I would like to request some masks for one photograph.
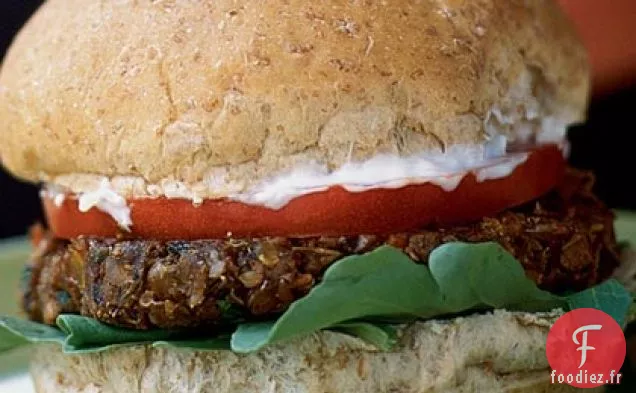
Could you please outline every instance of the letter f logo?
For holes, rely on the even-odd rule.
[[[580,369],[586,363],[588,350],[596,350],[596,348],[588,345],[588,331],[593,330],[600,331],[603,325],[585,325],[577,329],[573,332],[572,339],[574,343],[581,346],[577,348],[577,351],[581,351],[581,362],[578,368]],[[582,332],[582,342],[579,342],[577,335]]]

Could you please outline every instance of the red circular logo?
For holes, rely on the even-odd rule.
[[[560,317],[552,327],[548,335],[546,346],[547,358],[551,368],[552,383],[559,384],[568,384],[575,387],[582,388],[598,387],[607,384],[620,384],[621,380],[620,370],[626,357],[626,343],[623,331],[616,321],[607,314],[599,310],[590,308],[572,310]]]

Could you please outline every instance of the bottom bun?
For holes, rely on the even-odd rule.
[[[120,348],[94,354],[66,355],[57,347],[44,345],[36,349],[31,369],[38,393],[182,392],[213,393],[341,393],[356,392],[377,393],[472,392],[568,392],[577,390],[564,385],[550,385],[550,373],[545,354],[545,342],[550,327],[562,313],[558,312],[535,314],[508,312],[498,310],[492,313],[410,324],[400,328],[398,344],[392,352],[382,352],[358,339],[340,333],[325,331],[268,347],[256,353],[242,355],[226,351],[204,352],[162,347],[141,346]]]

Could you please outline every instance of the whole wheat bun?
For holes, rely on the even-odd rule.
[[[97,354],[65,355],[56,346],[42,346],[36,351],[32,365],[32,373],[38,393],[117,393],[121,392],[250,393],[344,393],[363,392],[367,393],[484,392],[494,393],[503,392],[570,392],[573,388],[550,384],[550,373],[545,354],[545,343],[547,332],[560,313],[529,314],[496,311],[491,314],[477,315],[445,321],[432,321],[405,326],[401,331],[398,347],[392,352],[381,352],[357,339],[335,332],[325,331],[285,343],[271,346],[253,354],[241,355],[226,351],[198,352],[168,348],[137,347],[116,349]]]
[[[218,173],[237,190],[302,162],[315,161],[333,170],[349,160],[362,160],[383,152],[404,155],[425,151],[440,151],[456,144],[482,144],[493,130],[513,137],[520,127],[540,129],[544,119],[562,126],[583,120],[588,99],[589,75],[586,53],[555,1],[465,0],[320,1],[290,0],[144,1],[48,0],[20,33],[6,56],[0,76],[0,155],[5,166],[20,178],[55,182],[56,177],[80,175],[129,176],[144,184],[159,184],[167,178],[190,186]]]

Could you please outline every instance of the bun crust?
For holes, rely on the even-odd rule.
[[[31,368],[38,393],[61,392],[159,392],[269,393],[386,392],[414,393],[433,392],[570,392],[571,388],[549,384],[549,370],[544,349],[547,332],[560,313],[530,314],[495,311],[494,314],[477,315],[446,321],[434,321],[407,326],[402,329],[398,348],[392,352],[379,352],[361,341],[339,333],[326,331],[266,348],[254,354],[240,355],[229,352],[198,352],[168,348],[135,347],[111,350],[105,353],[81,355],[65,355],[56,347],[39,346]]]
[[[191,185],[221,170],[227,180],[247,185],[302,162],[317,162],[333,169],[352,159],[363,160],[381,152],[403,155],[424,151],[438,151],[456,144],[482,144],[493,128],[513,138],[520,122],[538,129],[546,118],[563,125],[583,120],[588,97],[589,73],[586,54],[555,1],[459,0],[444,8],[437,0],[343,1],[266,0],[172,1],[151,2],[125,1],[49,0],[24,28],[9,51],[0,74],[0,155],[5,166],[17,176],[34,181],[72,174],[136,177],[153,184],[169,178]]]

